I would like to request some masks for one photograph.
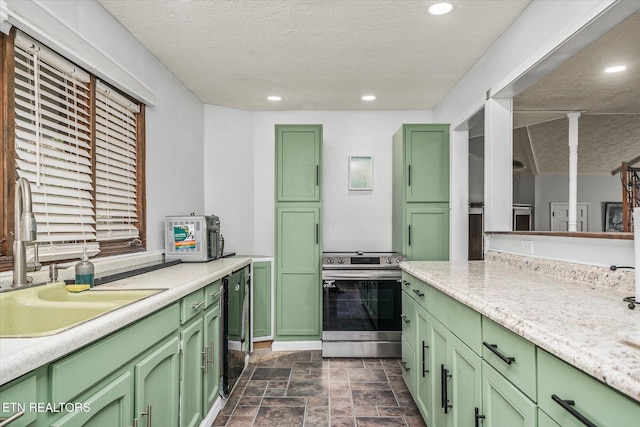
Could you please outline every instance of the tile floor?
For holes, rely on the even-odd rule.
[[[252,355],[249,365],[212,426],[243,427],[274,426],[297,427],[371,427],[375,426],[386,427],[426,427],[414,402],[402,379],[399,359],[322,359],[320,351],[286,352],[282,353],[259,350]]]

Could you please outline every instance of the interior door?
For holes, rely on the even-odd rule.
[[[551,231],[568,231],[569,211],[569,203],[551,203]],[[582,232],[590,231],[589,228],[589,203],[577,203],[577,231]]]

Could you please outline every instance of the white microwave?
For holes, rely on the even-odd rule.
[[[213,215],[207,216],[188,215],[186,216],[168,216],[165,220],[165,259],[179,259],[183,262],[204,262],[216,259],[222,257],[222,248],[219,217]]]

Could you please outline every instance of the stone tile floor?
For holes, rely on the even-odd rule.
[[[375,426],[388,427],[426,427],[414,402],[402,379],[399,359],[378,359],[344,358],[322,359],[320,351],[278,352],[259,350],[252,354],[249,365],[212,426],[241,427],[277,426],[292,427],[371,427]]]

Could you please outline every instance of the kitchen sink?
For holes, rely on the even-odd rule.
[[[93,289],[78,293],[67,292],[64,281],[50,284],[12,291],[0,293],[0,311],[2,318],[0,325],[0,338],[16,338],[45,336],[57,333],[159,292],[162,290],[112,290],[104,291]]]

